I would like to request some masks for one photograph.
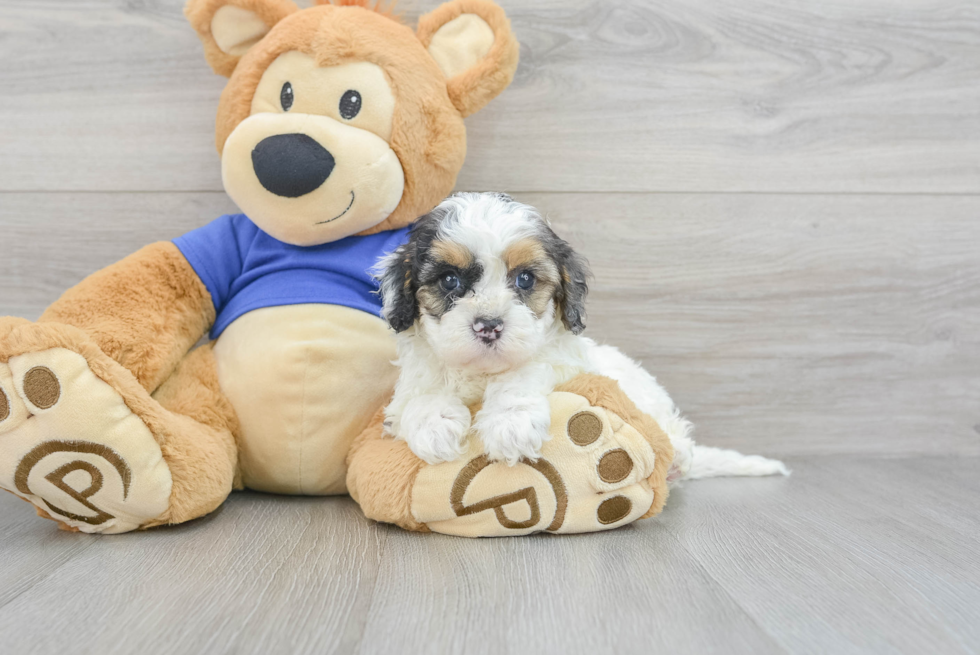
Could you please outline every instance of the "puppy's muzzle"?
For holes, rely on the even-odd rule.
[[[313,138],[305,134],[295,133],[270,136],[259,142],[254,148],[251,154],[255,175],[265,189],[278,196],[290,198],[301,197],[318,189],[327,179],[333,171],[336,163],[331,153]]]
[[[472,328],[477,338],[485,343],[489,344],[500,338],[504,327],[503,319],[495,318],[478,317],[473,323]]]

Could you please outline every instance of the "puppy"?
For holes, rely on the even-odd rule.
[[[502,194],[461,193],[450,197],[414,225],[408,242],[378,263],[384,317],[397,334],[399,376],[392,399],[385,411],[385,430],[394,437],[405,440],[415,454],[430,464],[455,459],[462,455],[464,436],[474,428],[490,458],[513,465],[523,459],[536,460],[549,435],[550,409],[547,396],[555,387],[586,371],[614,378],[639,409],[652,416],[669,435],[676,451],[672,474],[674,479],[688,471],[693,450],[689,423],[680,416],[667,392],[640,366],[615,349],[582,336],[589,275],[587,261],[556,235],[537,211]],[[481,405],[472,422],[468,406]]]

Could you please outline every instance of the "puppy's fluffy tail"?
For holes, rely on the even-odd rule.
[[[681,479],[697,479],[728,476],[766,476],[778,474],[789,476],[791,471],[780,461],[756,455],[744,455],[734,450],[717,448],[699,445],[693,445],[691,465]]]

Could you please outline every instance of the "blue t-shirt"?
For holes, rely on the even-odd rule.
[[[209,335],[215,340],[232,321],[248,312],[265,307],[312,303],[342,305],[380,316],[381,306],[377,283],[368,270],[384,255],[406,242],[408,228],[364,236],[353,236],[319,246],[301,247],[280,242],[262,231],[243,214],[222,216],[211,223],[173,240],[211,294],[217,317]]]

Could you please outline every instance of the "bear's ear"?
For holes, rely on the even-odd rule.
[[[216,73],[227,77],[231,75],[241,57],[270,31],[273,26],[288,15],[299,10],[291,0],[189,0],[184,11],[185,15],[204,45],[206,59]]]
[[[417,36],[446,76],[449,96],[454,105],[464,117],[476,112],[506,88],[512,80],[518,64],[519,44],[512,32],[507,17],[501,8],[488,0],[451,0],[420,19]]]

